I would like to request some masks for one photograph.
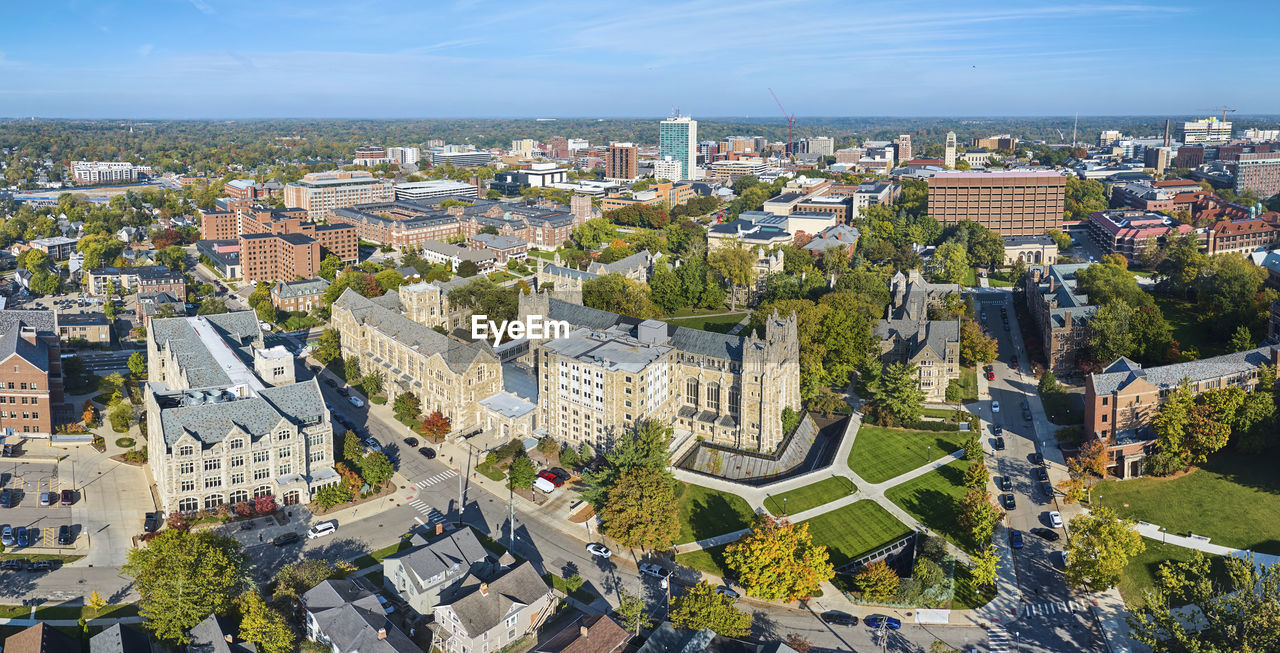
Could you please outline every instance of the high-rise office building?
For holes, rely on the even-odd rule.
[[[1258,152],[1254,153],[1241,153],[1235,165],[1236,169],[1234,177],[1235,184],[1234,189],[1237,194],[1252,192],[1258,197],[1265,198],[1280,194],[1280,154],[1267,152]]]
[[[954,168],[956,163],[956,151],[957,147],[956,134],[953,132],[948,132],[946,136],[945,147],[945,165],[949,168]]]
[[[1212,116],[1200,120],[1183,123],[1183,143],[1187,145],[1210,143],[1224,143],[1231,140],[1232,132],[1232,123],[1228,121],[1222,121]]]
[[[805,147],[804,152],[812,154],[817,154],[823,156],[832,156],[834,152],[834,139],[830,137],[812,137],[805,140]]]
[[[1061,229],[1065,198],[1065,177],[1053,171],[1032,171],[1028,172],[945,172],[935,175],[928,180],[928,212],[946,226],[970,219],[1004,236],[1039,236],[1052,228]]]
[[[697,160],[697,122],[689,117],[685,116],[678,116],[661,121],[660,125],[659,142],[660,150],[659,155],[664,158],[669,156],[674,161],[678,161],[681,166],[681,174],[680,179],[698,179]]]
[[[638,149],[634,143],[624,142],[620,143],[610,143],[608,149],[606,157],[606,178],[618,180],[633,180],[638,178]]]

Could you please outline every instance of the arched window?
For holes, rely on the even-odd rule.
[[[699,398],[699,384],[698,380],[694,378],[689,378],[686,383],[686,404],[696,409],[697,409],[700,403]]]
[[[186,513],[196,512],[199,508],[198,500],[194,498],[188,497],[179,501],[178,508],[179,512]]]
[[[192,455],[194,451],[193,447],[189,446],[184,446],[179,449],[179,456],[188,456]]]
[[[720,413],[720,387],[718,383],[710,383],[707,389],[707,409],[714,413]]]
[[[236,490],[230,493],[229,499],[230,503],[234,504],[245,503],[247,502],[249,498],[248,491],[244,490]]]
[[[728,394],[728,413],[736,418],[740,415],[740,389],[736,387],[730,387]]]
[[[225,501],[221,494],[214,494],[206,497],[204,504],[205,509],[210,510],[216,509],[219,506]]]
[[[253,495],[255,499],[262,496],[272,495],[272,491],[271,486],[264,486],[255,487]]]

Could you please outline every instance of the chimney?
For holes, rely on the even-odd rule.
[[[489,593],[488,588],[488,583],[481,583],[479,589],[481,595],[487,597]]]
[[[1065,328],[1070,330],[1072,327],[1072,311],[1066,311],[1064,316]]]
[[[377,632],[377,638],[380,640],[385,640],[387,636],[387,632],[385,627],[380,627]]]
[[[444,526],[443,522],[438,522],[435,527],[435,534],[438,535],[442,534],[444,530]]]
[[[580,625],[579,630],[579,634],[581,638],[585,639],[589,638],[589,628],[585,625]]]
[[[25,325],[20,328],[20,337],[29,343],[34,345],[36,341],[37,333],[34,328]]]

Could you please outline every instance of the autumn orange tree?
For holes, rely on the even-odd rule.
[[[901,580],[897,572],[883,560],[879,560],[863,567],[854,577],[855,582],[861,590],[865,600],[872,602],[882,602],[893,598],[897,593]]]
[[[738,581],[751,596],[768,600],[782,599],[789,602],[810,597],[819,589],[820,585],[834,577],[834,567],[829,560],[828,547],[814,543],[807,523],[793,524],[786,520],[762,516],[747,535],[725,549],[725,562],[737,575]]]
[[[436,410],[429,415],[424,417],[421,422],[422,429],[425,436],[439,442],[451,431],[451,422],[447,417],[443,416],[440,411]]]

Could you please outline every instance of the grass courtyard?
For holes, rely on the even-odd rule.
[[[1173,479],[1145,478],[1098,483],[1092,490],[1093,503],[1110,507],[1123,517],[1150,522],[1163,527],[1169,532],[1184,533],[1188,531],[1210,537],[1214,544],[1272,554],[1280,554],[1280,521],[1270,518],[1280,510],[1280,476],[1275,471],[1280,461],[1280,454],[1274,452],[1246,455],[1230,453],[1215,456],[1202,468]]]
[[[961,367],[959,376],[954,382],[958,387],[960,391],[960,401],[965,402],[977,401],[978,397],[977,375],[976,366],[969,367]]]
[[[1184,352],[1190,347],[1194,347],[1199,353],[1199,358],[1211,357],[1226,353],[1227,338],[1213,329],[1203,327],[1198,320],[1196,306],[1191,302],[1174,297],[1162,295],[1154,295],[1154,300],[1172,329],[1172,335],[1178,342]]]
[[[1192,559],[1194,551],[1180,546],[1164,544],[1158,540],[1143,538],[1147,550],[1132,559],[1123,571],[1117,587],[1127,604],[1141,605],[1145,603],[1142,596],[1143,592],[1152,589],[1160,565],[1168,561],[1188,561]],[[1226,580],[1226,570],[1219,556],[1209,556],[1212,561],[1211,568],[1217,580]]]
[[[863,424],[859,429],[849,455],[849,466],[859,476],[871,483],[881,483],[963,448],[968,433],[953,431],[936,432],[886,428]]]
[[[929,528],[963,549],[972,552],[972,545],[967,534],[959,526],[956,519],[957,507],[966,490],[963,484],[963,475],[969,463],[960,458],[921,476],[887,490],[884,496]]]
[[[751,527],[754,513],[747,501],[738,496],[696,485],[682,484],[683,490],[679,500],[679,515],[681,526],[681,532],[675,543],[683,544]]]
[[[784,514],[795,515],[816,507],[842,498],[856,491],[855,483],[844,477],[834,476],[830,478],[766,498],[764,505],[774,516]]]
[[[744,312],[731,314],[702,317],[693,317],[667,320],[669,324],[718,333],[726,334],[749,313]]]
[[[907,535],[911,530],[878,504],[869,499],[863,500],[807,520],[814,542],[828,547],[831,562],[838,567]]]

